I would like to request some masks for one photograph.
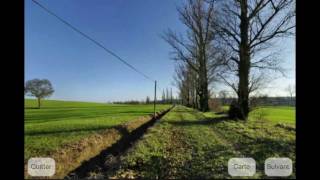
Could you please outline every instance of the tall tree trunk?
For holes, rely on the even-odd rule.
[[[200,53],[202,53],[202,59],[198,62],[200,62],[200,68],[199,66],[200,72],[199,74],[200,86],[199,98],[200,102],[200,110],[203,112],[205,112],[209,110],[208,101],[209,96],[208,95],[208,83],[207,72],[206,65],[205,52],[204,50]]]
[[[240,30],[241,34],[240,51],[239,56],[240,54],[239,71],[239,84],[238,93],[239,95],[238,100],[238,104],[240,109],[240,113],[237,117],[245,121],[247,119],[249,112],[249,83],[248,78],[249,80],[250,66],[250,50],[248,42],[248,36],[249,20],[247,15],[247,11],[248,7],[247,4],[247,0],[241,0],[240,7],[241,5],[241,17]]]
[[[187,93],[187,97],[186,102],[187,100],[187,106],[190,107],[190,90],[188,88]]]
[[[201,86],[200,102],[200,110],[203,112],[205,112],[209,110],[208,101],[208,84],[207,82],[203,82]]]
[[[199,108],[198,97],[198,93],[196,87],[195,90],[195,103],[196,107],[194,108],[198,109]]]
[[[40,109],[41,105],[41,99],[39,98],[37,98],[38,102],[38,109]]]
[[[195,92],[193,86],[191,92],[192,90],[192,107],[195,108],[196,108],[195,101]]]

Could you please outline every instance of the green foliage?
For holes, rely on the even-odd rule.
[[[34,80],[29,80],[26,82],[24,91],[25,95],[29,96],[33,96],[37,98],[38,100],[38,108],[40,108],[41,104],[40,102],[42,98],[48,97],[52,95],[54,91],[53,87],[50,81],[46,79],[41,79],[43,80],[37,79],[32,79]]]
[[[53,94],[54,90],[49,80],[45,79],[39,80],[41,79],[34,79],[26,82],[25,89],[25,94],[29,96],[33,96],[39,98],[44,98],[49,96]]]

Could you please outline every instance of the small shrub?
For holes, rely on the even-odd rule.
[[[236,101],[232,101],[229,108],[228,114],[229,118],[234,119],[240,119],[241,110],[237,102]]]
[[[215,112],[222,112],[223,110],[223,109],[219,100],[215,99],[210,99],[209,102],[209,109]]]

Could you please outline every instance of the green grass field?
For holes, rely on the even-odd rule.
[[[249,115],[254,116],[255,112],[260,111],[262,111],[264,114],[265,112],[265,119],[271,121],[275,123],[286,123],[291,125],[295,125],[295,107],[284,106],[274,107],[269,107],[265,106],[267,107],[262,107],[255,110]]]
[[[232,178],[228,173],[227,163],[230,158],[237,157],[251,157],[255,159],[257,164],[257,174],[252,178],[267,178],[264,174],[264,160],[270,157],[290,157],[295,164],[295,130],[289,130],[275,125],[278,123],[285,123],[294,124],[295,120],[294,115],[295,112],[293,108],[283,107],[267,107],[262,110],[267,112],[266,118],[262,122],[255,118],[255,112],[252,112],[248,121],[234,121],[229,119],[223,115],[217,115],[211,112],[203,113],[197,111],[186,107],[178,106],[162,118],[160,122],[153,127],[132,149],[121,157],[122,163],[120,170],[115,172],[110,176],[123,177],[135,177],[169,179],[190,179]],[[290,177],[295,178],[295,169]]]
[[[263,171],[265,158],[274,157],[290,157],[295,164],[295,107],[260,107],[250,112],[248,121],[236,121],[228,119],[225,114],[210,112],[203,113],[183,106],[177,106],[150,129],[131,149],[121,156],[121,168],[112,173],[108,172],[107,177],[132,177],[173,179],[198,178],[206,179],[215,178],[232,178],[228,175],[227,164],[228,160],[233,157],[251,157],[255,159],[257,164],[257,174],[252,178],[266,178]],[[42,109],[37,109],[37,100],[25,99],[25,160],[31,157],[45,156],[60,149],[64,145],[75,142],[79,142],[84,138],[104,130],[153,113],[153,105],[126,105],[48,100],[42,101]],[[171,105],[157,105],[157,111],[167,109]],[[224,111],[228,111],[228,106],[223,106]],[[289,178],[295,178],[295,168],[293,174]]]
[[[264,107],[259,107],[254,110],[251,112],[250,113],[249,118],[251,118],[255,119],[259,113],[263,113],[264,114],[264,118],[267,122],[268,121],[275,123],[285,123],[291,125],[295,125],[295,107],[285,106],[262,106]],[[227,112],[229,108],[229,106],[223,106],[222,108],[224,112]]]
[[[63,101],[47,100],[43,100],[41,109],[37,109],[37,104],[36,100],[30,99],[25,99],[25,160],[33,156],[45,156],[51,152],[59,149],[62,145],[76,141],[77,141],[95,132],[118,125],[142,116],[148,115],[153,113],[153,105],[122,105],[98,103],[78,102]],[[169,107],[169,105],[157,105],[157,111],[163,110]]]

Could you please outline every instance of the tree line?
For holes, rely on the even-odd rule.
[[[270,82],[275,74],[285,75],[285,70],[282,66],[282,60],[279,55],[279,50],[273,48],[279,38],[287,37],[294,35],[295,21],[295,0],[189,0],[182,6],[177,8],[179,19],[186,28],[184,33],[178,33],[171,29],[166,30],[162,37],[172,48],[172,59],[176,60],[176,65],[174,81],[179,91],[179,97],[184,105],[188,105],[203,111],[209,111],[208,103],[212,93],[208,87],[218,83],[222,83],[228,86],[234,91],[237,96],[237,101],[232,106],[235,118],[245,120],[247,119],[250,109],[250,95]]]

